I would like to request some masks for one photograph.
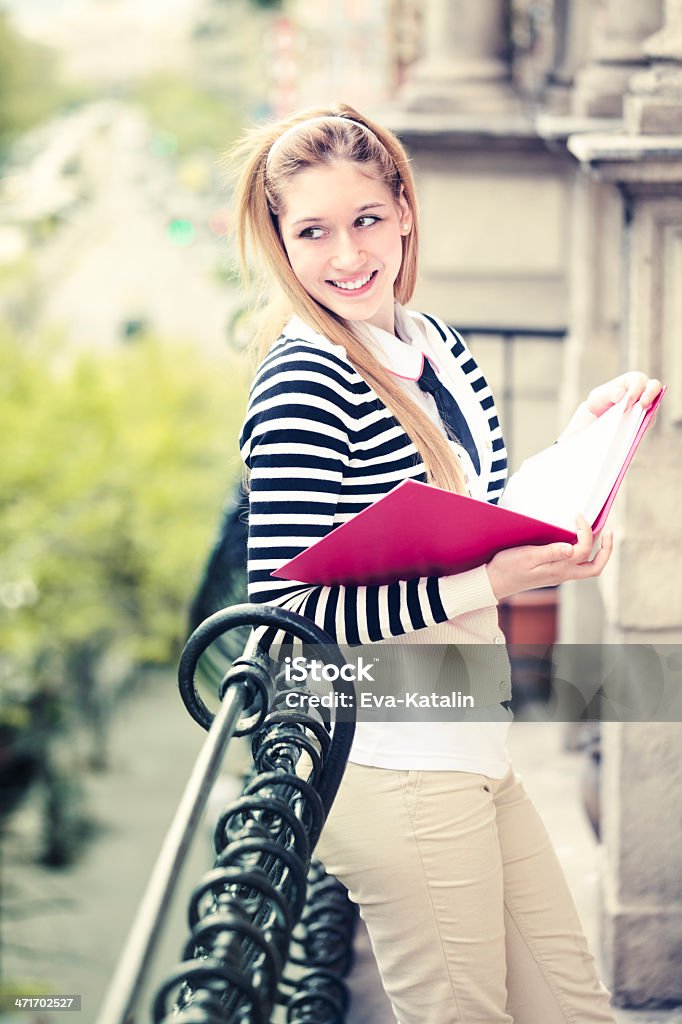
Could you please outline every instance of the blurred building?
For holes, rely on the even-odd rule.
[[[260,3],[255,0],[187,0],[192,3],[191,58],[192,73],[196,81],[238,103],[248,117],[281,116],[302,107],[342,100],[360,106],[383,104],[392,98],[423,46],[423,5],[416,0],[288,0],[279,3]]]
[[[670,385],[657,419],[628,474],[611,519],[618,542],[610,565],[599,580],[563,585],[560,596],[559,640],[606,653],[614,643],[632,645],[618,670],[640,696],[639,720],[602,724],[602,941],[609,982],[618,1005],[674,1005],[682,1002],[681,768],[678,754],[682,733],[675,696],[682,667],[674,647],[682,638],[681,543],[679,529],[682,399],[682,4],[677,0],[558,0],[542,2],[431,0],[424,6],[423,34],[396,100],[379,115],[401,135],[412,156],[421,201],[424,243],[416,308],[433,309],[467,333],[501,401],[514,464],[555,439],[561,425],[593,386],[626,370],[638,368]]]
[[[22,33],[59,51],[62,71],[66,78],[87,82],[95,88],[126,86],[132,81],[151,73],[185,68],[187,64],[189,32],[197,0],[147,0],[143,5],[134,0],[54,0],[48,4],[41,0],[3,0],[2,7],[9,11],[13,21]]]
[[[250,0],[199,0],[192,34],[194,74],[197,81],[234,102],[251,118],[282,116],[300,107],[343,99],[350,103],[385,102],[394,86],[394,63],[398,58],[392,49],[391,20],[387,15],[388,0],[319,0],[290,0],[281,4],[260,5]]]
[[[296,40],[296,47],[293,53],[298,69],[295,91],[292,95],[293,107],[344,100],[352,105],[374,104],[385,101],[390,94],[391,81],[390,12],[391,3],[387,0],[320,0],[314,3],[309,0],[293,0],[287,7]]]
[[[251,0],[196,0],[194,7],[194,21],[192,29],[192,53],[191,70],[194,81],[216,94],[224,96],[247,120],[260,118],[271,112],[270,100],[276,76],[271,57],[277,22],[281,20],[281,14],[268,7],[260,7]]]

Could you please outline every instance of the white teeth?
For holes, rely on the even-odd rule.
[[[370,272],[367,276],[352,282],[345,282],[333,281],[331,282],[334,286],[343,290],[356,290],[361,288],[368,283],[372,276]]]

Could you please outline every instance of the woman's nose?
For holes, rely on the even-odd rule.
[[[341,232],[336,237],[336,244],[331,262],[336,269],[353,269],[362,265],[365,261],[365,253],[358,241],[355,240],[349,232]]]

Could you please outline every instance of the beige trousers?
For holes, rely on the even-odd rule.
[[[365,920],[386,992],[401,1024],[614,1024],[607,991],[600,982],[567,884],[545,829],[518,776],[512,769],[503,780],[460,771],[403,771],[350,764],[315,852],[346,886]]]

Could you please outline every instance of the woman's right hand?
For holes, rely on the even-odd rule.
[[[601,545],[593,559],[589,560],[594,544],[594,537],[590,526],[582,516],[577,516],[577,542],[573,545],[563,542],[537,546],[529,545],[506,549],[497,553],[486,566],[493,591],[498,600],[516,593],[537,588],[556,585],[569,580],[597,577],[606,565],[613,550],[613,531],[604,531],[601,538]]]

